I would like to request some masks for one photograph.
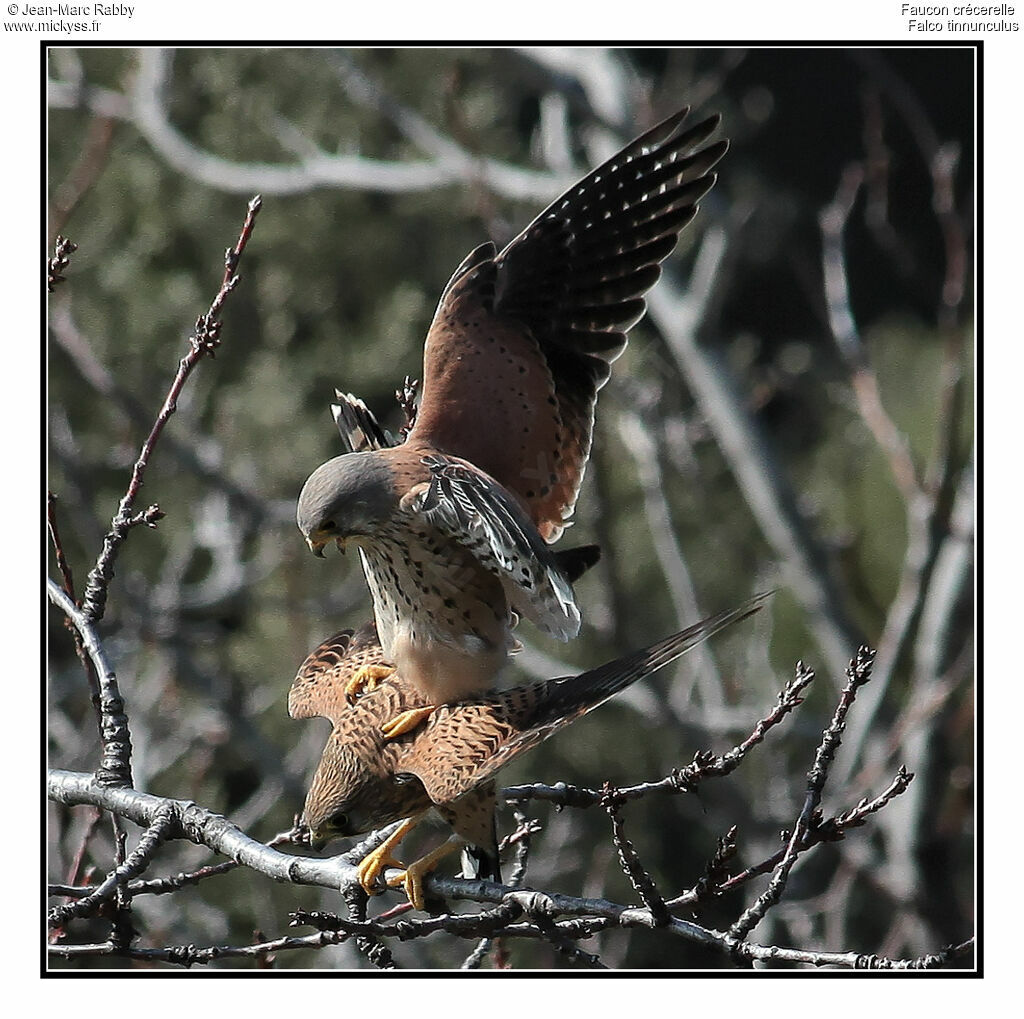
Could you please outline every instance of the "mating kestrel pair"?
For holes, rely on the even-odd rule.
[[[483,875],[498,876],[493,849],[493,789],[488,776],[513,757],[730,621],[755,611],[751,604],[682,632],[646,650],[577,677],[495,693],[496,679],[517,643],[511,630],[521,616],[563,641],[577,635],[581,623],[571,579],[595,558],[592,548],[556,554],[548,546],[560,536],[573,512],[590,451],[597,394],[626,344],[626,333],[645,313],[644,295],[716,177],[710,172],[728,148],[725,141],[710,143],[718,116],[684,129],[685,109],[643,134],[557,199],[500,253],[490,241],[469,253],[445,287],[426,339],[422,401],[403,441],[396,443],[356,398],[344,397],[335,415],[352,452],[325,462],[309,477],[299,497],[297,522],[311,549],[320,556],[329,540],[358,548],[374,604],[375,630],[333,639],[313,653],[301,669],[289,702],[294,717],[325,713],[335,726],[307,800],[304,817],[317,842],[404,818],[405,822],[360,871],[369,889],[398,841],[432,805],[440,808],[461,840],[478,847]],[[411,867],[407,885],[414,898],[420,872]]]
[[[719,630],[758,611],[767,595],[759,595],[733,610],[717,614],[644,649],[575,676],[536,682],[438,707],[425,723],[395,739],[385,733],[387,721],[424,706],[424,694],[397,673],[351,703],[345,693],[350,677],[362,668],[387,663],[373,624],[337,634],[317,648],[301,666],[289,694],[289,713],[295,718],[322,716],[332,721],[332,730],[307,796],[303,816],[314,846],[402,821],[398,829],[359,865],[362,886],[371,893],[386,866],[399,867],[409,900],[419,909],[423,906],[422,878],[450,851],[469,846],[479,877],[500,880],[495,829],[495,772],[632,683],[666,665]],[[454,835],[442,846],[406,867],[394,858],[393,850],[433,807],[451,827]]]

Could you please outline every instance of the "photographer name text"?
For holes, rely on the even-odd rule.
[[[20,9],[19,13],[24,16],[70,17],[77,16],[118,16],[131,18],[134,13],[135,7],[121,4],[103,4],[95,3],[83,5],[66,4],[46,5],[23,5]]]

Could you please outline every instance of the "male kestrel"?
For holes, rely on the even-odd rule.
[[[362,449],[327,461],[308,478],[298,500],[297,522],[311,549],[319,555],[330,539],[359,548],[385,658],[432,704],[454,701],[489,688],[515,644],[510,627],[523,615],[545,632],[567,641],[579,631],[580,619],[573,592],[547,545],[560,535],[572,514],[590,450],[596,396],[626,343],[626,332],[646,311],[643,297],[715,178],[710,171],[726,151],[726,141],[705,144],[720,122],[716,115],[683,131],[687,110],[681,110],[638,138],[560,197],[499,253],[490,241],[471,251],[446,285],[425,342],[422,398],[414,425],[397,447],[372,434]]]
[[[336,836],[351,836],[402,820],[402,825],[359,865],[359,878],[365,890],[374,894],[378,877],[387,866],[404,867],[391,855],[396,846],[434,807],[455,833],[443,846],[409,865],[393,885],[403,881],[411,903],[422,909],[422,879],[447,853],[470,846],[481,876],[500,881],[494,821],[495,791],[493,776],[500,768],[637,680],[662,667],[719,630],[758,611],[767,595],[759,595],[733,610],[720,613],[644,649],[576,676],[528,684],[435,708],[427,723],[397,739],[388,739],[381,729],[389,719],[425,706],[424,694],[397,673],[350,704],[345,692],[350,675],[362,666],[387,661],[371,623],[354,632],[345,630],[318,647],[302,664],[289,694],[289,714],[295,718],[326,716],[334,725],[307,796],[302,817],[317,849]]]

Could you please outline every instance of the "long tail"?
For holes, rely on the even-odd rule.
[[[641,650],[579,675],[551,681],[545,684],[530,722],[532,726],[551,729],[545,736],[592,710],[629,685],[668,664],[696,645],[722,629],[759,611],[773,592],[766,592],[757,595],[736,608],[719,613]]]
[[[477,787],[498,770],[634,682],[664,666],[717,631],[758,611],[771,593],[759,594],[736,608],[708,618],[642,650],[576,676],[539,682],[493,693],[486,697],[438,707],[418,738],[411,742],[400,763],[400,768],[419,778],[433,802],[441,808]],[[444,768],[435,767],[439,754],[446,763]],[[478,845],[486,839],[473,838]]]

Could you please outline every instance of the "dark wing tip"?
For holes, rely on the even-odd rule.
[[[686,105],[666,117],[638,136],[629,146],[637,145],[648,146],[660,144],[672,136],[688,117],[690,112],[690,106]]]

